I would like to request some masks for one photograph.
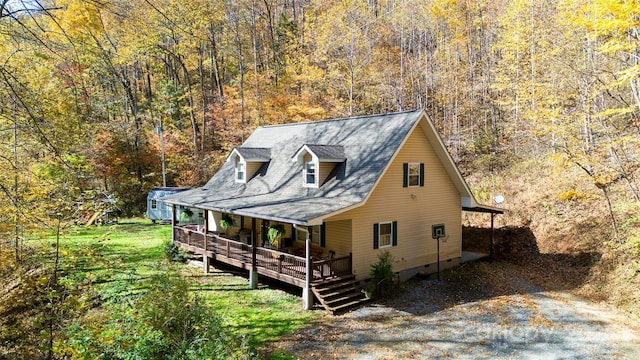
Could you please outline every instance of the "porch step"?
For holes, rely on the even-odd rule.
[[[314,286],[318,292],[323,294],[325,296],[329,295],[333,291],[337,290],[341,290],[348,287],[357,287],[361,289],[363,288],[360,285],[360,280],[351,279],[338,282],[332,282],[331,284],[321,283]]]
[[[329,311],[335,314],[365,303],[371,300],[364,296],[363,289],[360,281],[355,279],[355,275],[349,275],[329,279],[316,283],[312,285],[312,291],[320,303]]]

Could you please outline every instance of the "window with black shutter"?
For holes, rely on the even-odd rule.
[[[392,221],[388,222],[375,223],[373,231],[374,233],[373,245],[374,249],[389,247],[393,246],[397,246],[397,221]]]

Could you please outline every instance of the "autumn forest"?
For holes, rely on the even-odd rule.
[[[640,5],[637,1],[589,0],[192,0],[0,0],[0,230],[4,247],[18,246],[18,237],[34,229],[69,221],[106,194],[115,198],[126,216],[142,215],[148,190],[157,186],[200,186],[210,178],[233,147],[239,145],[258,126],[424,108],[480,201],[492,205],[494,195],[503,195],[508,213],[498,219],[498,226],[529,227],[537,237],[542,253],[595,253],[589,280],[581,284],[583,294],[607,300],[638,315],[640,261]],[[486,218],[467,217],[464,224],[487,226]]]

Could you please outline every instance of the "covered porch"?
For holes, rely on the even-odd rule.
[[[180,248],[203,256],[205,271],[209,266],[209,261],[212,260],[250,271],[250,272],[300,287],[305,289],[307,280],[307,258],[293,254],[264,247],[255,244],[251,236],[241,239],[230,239],[212,232],[206,232],[197,225],[174,225],[173,230],[173,243]],[[308,279],[312,282],[320,282],[332,278],[352,274],[352,255],[340,257],[323,257],[319,255],[314,255],[312,251],[309,257],[311,271]]]

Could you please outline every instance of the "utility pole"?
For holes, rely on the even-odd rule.
[[[14,118],[13,131],[13,154],[14,186],[13,185],[14,207],[16,207],[14,214],[14,237],[15,255],[16,261],[19,261],[20,256],[19,247],[19,230],[17,202],[18,194],[18,163],[17,140],[17,104],[14,98],[13,120]]]
[[[167,187],[166,178],[165,157],[165,148],[163,132],[163,118],[164,117],[160,116],[160,121],[159,125],[156,126],[156,132],[159,136],[160,137],[161,149],[161,161],[162,171],[163,187]]]

